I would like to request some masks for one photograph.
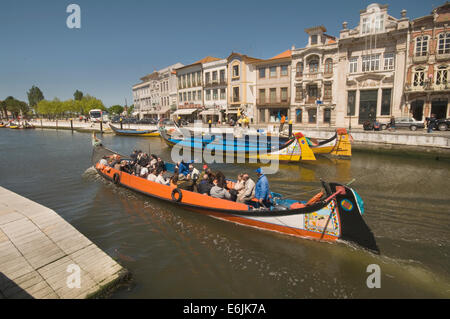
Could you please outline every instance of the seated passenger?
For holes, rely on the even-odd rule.
[[[258,178],[258,180],[255,187],[255,200],[256,198],[258,204],[260,204],[255,207],[270,207],[271,204],[269,198],[270,195],[268,179],[267,178],[263,173],[262,169],[258,168],[256,171]]]
[[[99,162],[100,165],[107,166],[108,164],[108,160],[107,162],[108,156],[104,156]]]
[[[157,183],[164,185],[169,185],[169,180],[166,180],[163,175],[164,171],[162,170],[161,170],[157,172],[157,177],[155,181]]]
[[[147,178],[147,176],[149,172],[148,167],[142,167],[140,171],[140,176],[143,178]]]
[[[185,176],[181,174],[178,177],[177,187],[184,190],[193,191],[194,186],[194,182],[193,181],[190,177],[189,175]]]
[[[210,195],[210,191],[213,185],[214,184],[211,184],[209,180],[209,176],[206,174],[204,174],[202,180],[198,183],[197,188],[198,192],[201,194],[205,194]]]
[[[158,162],[157,156],[153,154],[152,154],[150,158],[150,166],[152,167],[156,167],[156,163]]]
[[[243,174],[242,179],[244,183],[244,189],[243,189],[239,192],[238,193],[236,202],[244,203],[251,200],[255,195],[255,182],[250,178],[248,174]]]
[[[158,171],[155,169],[151,169],[150,173],[147,178],[150,181],[155,182],[157,178],[156,172]]]
[[[231,197],[230,193],[229,192],[225,187],[226,186],[224,183],[217,179],[215,179],[213,183],[215,185],[211,188],[210,192],[210,196],[215,198],[224,199],[230,199]]]
[[[195,182],[198,180],[200,173],[191,163],[189,166],[189,175],[191,179]]]
[[[178,164],[179,174],[185,175],[185,176],[189,174],[189,164],[191,164],[195,161],[190,161],[187,163],[183,162],[185,161],[183,160]]]
[[[178,174],[175,174],[171,177],[170,182],[170,186],[173,188],[177,188],[178,186]]]
[[[166,171],[166,166],[163,160],[159,157],[158,156],[157,161],[155,165],[155,168],[158,169]]]

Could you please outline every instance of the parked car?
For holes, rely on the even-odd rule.
[[[440,131],[445,131],[450,129],[450,118],[446,118],[448,119],[440,119],[436,120],[436,123],[435,127]]]
[[[157,124],[157,120],[153,118],[144,118],[140,120],[139,119],[137,123],[140,124],[149,124],[153,125]]]
[[[114,116],[111,121],[113,123],[120,123],[120,116]]]
[[[405,117],[395,118],[395,128],[397,129],[408,128],[412,131],[416,131],[418,129],[422,129],[426,128],[424,122],[418,121],[413,118]],[[386,123],[382,123],[380,128],[384,130],[390,128],[390,122]]]
[[[169,126],[173,126],[174,124],[175,123],[171,120],[166,118],[165,119],[161,119],[160,124],[161,122],[161,125]]]

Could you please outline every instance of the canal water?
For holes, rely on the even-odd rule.
[[[318,191],[320,179],[347,183],[353,180],[352,185],[365,201],[365,219],[375,236],[382,254],[376,255],[344,243],[323,243],[240,226],[184,210],[113,185],[98,176],[91,164],[91,134],[49,130],[20,130],[0,129],[0,185],[53,209],[132,273],[133,281],[112,294],[113,298],[450,298],[450,195],[448,183],[450,179],[450,163],[433,159],[394,156],[383,154],[355,153],[351,160],[333,160],[324,158],[314,163],[281,165],[278,174],[269,176],[271,190],[299,199],[307,199]],[[157,154],[166,160],[170,160],[170,149],[158,138],[140,138],[103,135],[104,145],[125,154],[130,154],[135,148]],[[254,176],[255,165],[217,165],[211,167],[222,170],[229,178],[247,170]],[[366,268],[373,264],[379,265],[381,272],[381,288],[368,289],[367,279],[371,274]]]

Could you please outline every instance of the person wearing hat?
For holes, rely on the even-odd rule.
[[[262,168],[258,168],[256,171],[257,177],[258,175],[258,180],[255,187],[255,198],[260,206],[266,207],[270,207],[270,203],[269,198],[270,194],[268,178],[264,175]]]

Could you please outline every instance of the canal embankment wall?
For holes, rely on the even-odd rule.
[[[24,298],[47,299],[78,299],[99,297],[127,278],[129,274],[126,270],[54,211],[0,186],[0,299],[20,299]]]

